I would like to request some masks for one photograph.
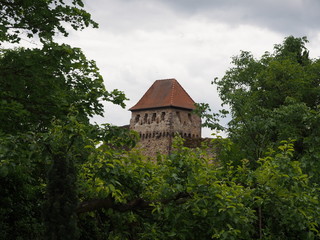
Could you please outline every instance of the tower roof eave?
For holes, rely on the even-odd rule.
[[[150,110],[160,109],[171,108],[180,109],[193,111],[195,108],[196,107],[192,108],[188,108],[179,106],[169,105],[168,106],[152,107],[144,108],[140,108],[136,109],[130,108],[129,110],[133,112],[134,111]]]

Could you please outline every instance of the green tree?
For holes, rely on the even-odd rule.
[[[68,114],[69,110],[71,106],[78,111],[78,117],[83,121],[89,121],[89,117],[103,114],[103,105],[101,101],[110,101],[120,105],[125,98],[124,94],[117,90],[109,92],[105,89],[102,78],[94,61],[88,61],[80,49],[71,47],[64,44],[60,45],[52,43],[46,45],[41,49],[18,49],[2,50],[0,57],[0,94],[1,98],[0,111],[1,128],[3,132],[11,133],[31,130],[36,131],[46,131],[53,118],[64,120]]]
[[[250,52],[242,52],[239,56],[233,57],[233,66],[228,70],[223,78],[215,80],[223,104],[230,106],[231,120],[227,130],[237,149],[241,149],[243,158],[254,160],[263,157],[268,148],[276,146],[281,140],[295,139],[295,157],[300,160],[305,159],[303,164],[308,166],[308,170],[318,169],[318,153],[312,154],[309,150],[319,143],[315,135],[319,130],[318,120],[319,90],[319,77],[320,63],[319,59],[310,59],[306,45],[307,41],[306,37],[296,38],[290,36],[285,39],[283,43],[275,46],[273,54],[267,52],[259,59],[255,59]],[[311,137],[314,142],[310,141]],[[255,161],[252,161],[253,166]]]
[[[0,206],[0,239],[41,239],[42,235],[43,225],[41,219],[44,187],[45,181],[45,172],[43,166],[44,160],[40,162],[41,156],[41,146],[38,144],[34,133],[29,132],[27,133],[11,135],[0,132],[0,187],[1,191]],[[38,172],[39,168],[43,171]]]
[[[107,146],[97,149],[92,154],[89,160],[83,165],[80,178],[82,192],[91,193],[82,196],[80,205],[77,211],[84,223],[90,223],[90,230],[82,225],[82,235],[87,239],[94,239],[102,236],[107,239],[259,239],[319,239],[319,191],[318,187],[310,183],[310,177],[303,171],[299,162],[293,160],[293,142],[282,142],[278,148],[268,153],[266,157],[258,161],[258,167],[254,170],[250,168],[248,160],[243,160],[241,165],[235,167],[231,161],[227,164],[221,165],[217,161],[209,163],[210,157],[206,155],[207,149],[190,149],[183,146],[182,139],[177,138],[175,142],[175,150],[171,156],[164,156],[158,159],[158,163],[150,162],[146,163],[140,156],[133,153],[127,154],[117,154]]]
[[[85,161],[89,154],[84,147],[86,143],[82,137],[84,133],[97,142],[105,135],[99,128],[89,123],[89,118],[96,114],[103,115],[103,106],[101,101],[110,101],[123,107],[124,94],[117,90],[107,92],[103,84],[103,80],[94,62],[87,59],[80,49],[63,44],[54,44],[54,36],[59,33],[68,36],[65,26],[69,24],[76,30],[89,26],[97,27],[96,23],[92,20],[90,14],[85,11],[81,0],[70,1],[42,0],[12,1],[2,0],[0,4],[0,44],[6,42],[19,43],[22,37],[27,37],[41,40],[41,48],[26,49],[22,48],[0,50],[0,143],[0,183],[2,195],[1,200],[0,221],[0,238],[7,239],[44,239],[44,222],[47,230],[46,234],[49,239],[76,239],[77,234],[75,209],[77,205],[78,197],[76,178],[79,165]],[[45,222],[41,218],[42,205],[46,205]],[[75,130],[80,129],[81,134]]]
[[[20,42],[21,38],[25,36],[29,38],[38,37],[43,42],[52,41],[53,37],[58,33],[61,33],[65,36],[69,36],[65,26],[65,23],[70,24],[73,29],[78,30],[90,26],[96,27],[99,25],[92,20],[90,14],[83,9],[84,5],[82,0],[63,1],[57,0],[1,0],[0,3],[0,46],[4,41],[15,42]]]

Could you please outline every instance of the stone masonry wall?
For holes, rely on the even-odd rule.
[[[187,138],[201,138],[201,121],[200,117],[194,114],[190,111],[177,109],[173,109],[171,110],[172,122],[172,128],[174,132],[175,133],[179,133],[182,137]]]
[[[186,138],[201,138],[201,122],[200,117],[192,113],[191,111],[174,108],[162,108],[160,109],[155,109],[135,111],[132,112],[132,116],[130,122],[130,129],[131,129],[139,133],[140,137],[140,141],[138,145],[141,147],[143,153],[148,156],[155,157],[157,153],[168,154],[171,152],[171,147],[172,139],[177,133]]]

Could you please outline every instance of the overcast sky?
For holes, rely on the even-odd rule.
[[[85,0],[86,8],[92,15],[93,19],[99,23],[99,29],[90,29],[80,32],[73,32],[64,42],[83,49],[88,58],[96,61],[105,80],[106,87],[110,90],[115,88],[124,91],[129,100],[125,109],[107,104],[105,110],[105,118],[94,118],[97,123],[107,122],[117,125],[125,125],[129,123],[131,113],[127,110],[139,100],[155,80],[171,78],[176,78],[195,101],[209,103],[214,112],[222,108],[215,86],[210,83],[216,77],[222,77],[230,65],[231,57],[239,54],[240,50],[250,51],[258,58],[266,51],[272,51],[274,44],[281,43],[286,36],[292,35],[296,37],[307,36],[310,42],[307,46],[310,51],[310,56],[316,58],[320,56],[320,0],[314,0]],[[208,137],[211,131],[203,130],[203,136]]]

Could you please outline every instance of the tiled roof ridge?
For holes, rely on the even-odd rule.
[[[157,79],[156,81],[170,80],[173,80],[178,81],[174,78],[165,78],[163,79]]]
[[[175,85],[176,80],[174,79],[173,78],[172,87],[171,96],[170,103],[171,107],[173,104],[173,99],[174,95]]]
[[[190,95],[188,93],[176,79],[174,79],[177,84],[179,84],[179,85],[181,88],[190,99],[194,102],[194,101]]]

